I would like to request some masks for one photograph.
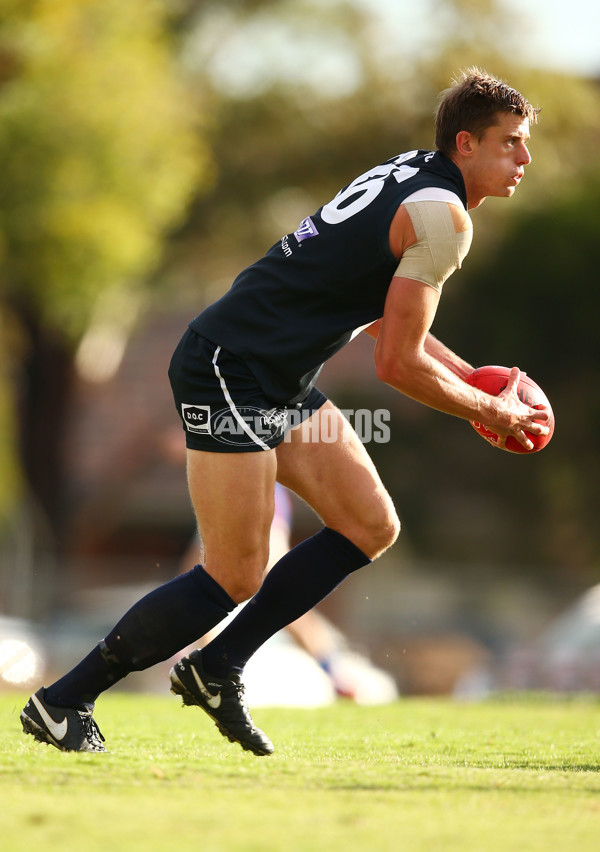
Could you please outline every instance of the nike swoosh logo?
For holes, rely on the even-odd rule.
[[[192,664],[190,667],[195,680],[200,691],[205,698],[209,706],[213,709],[218,709],[221,704],[221,695],[220,690],[216,695],[211,693],[206,687],[196,671],[195,667]]]
[[[36,696],[32,695],[32,700],[41,716],[48,729],[54,738],[58,741],[62,740],[67,733],[68,723],[66,714],[62,722],[58,723],[50,716]]]

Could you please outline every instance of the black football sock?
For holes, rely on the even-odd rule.
[[[267,639],[311,609],[337,587],[349,574],[370,563],[371,559],[340,533],[326,527],[318,533],[295,547],[279,560],[267,575],[260,590],[220,634],[202,650],[202,660],[206,671],[215,676],[225,678],[232,672],[241,673],[250,657]]]
[[[197,564],[194,569],[177,577],[149,593],[133,605],[102,642],[69,672],[45,690],[46,700],[53,705],[67,707],[93,704],[99,694],[133,671],[145,669],[170,657],[189,644],[197,640],[223,619],[236,606],[224,589]]]

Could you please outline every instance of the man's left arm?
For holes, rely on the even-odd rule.
[[[454,269],[460,266],[470,247],[472,234],[472,224],[467,212],[456,204],[437,201],[417,202],[399,206],[390,228],[390,247],[400,260],[396,276],[407,278],[414,277],[438,290],[438,299],[444,281]],[[442,343],[427,330],[420,344],[423,353],[432,358],[464,381],[472,371],[473,367]],[[381,344],[380,336],[383,318],[368,326],[364,331]],[[432,321],[437,305],[437,299],[430,317]]]
[[[424,343],[424,349],[429,355],[448,368],[456,375],[465,380],[475,368],[451,350],[429,332]]]

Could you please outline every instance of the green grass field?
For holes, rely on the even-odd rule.
[[[257,709],[253,715],[276,743],[274,756],[258,758],[223,740],[208,718],[196,708],[182,709],[177,698],[116,693],[101,697],[95,716],[107,740],[108,755],[64,754],[22,735],[18,716],[26,695],[0,694],[0,843],[4,852],[27,850],[105,852],[197,849],[206,852],[253,852],[341,850],[441,850],[450,852],[531,850],[591,852],[600,849],[600,701],[590,698],[564,700],[534,696],[466,704],[443,700],[406,699],[386,707],[366,708],[343,702],[321,710]]]

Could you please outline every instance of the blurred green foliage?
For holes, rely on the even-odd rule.
[[[103,315],[118,320],[124,295],[145,288],[144,279],[158,262],[166,233],[181,220],[190,196],[210,178],[210,156],[199,131],[203,120],[175,62],[168,24],[168,3],[149,0],[32,0],[18,3],[0,0],[0,235],[0,294],[4,323],[13,329],[10,354],[6,336],[0,342],[4,364],[0,411],[1,445],[0,468],[4,474],[0,488],[0,511],[14,494],[14,425],[11,421],[8,358],[12,359],[13,396],[27,397],[27,371],[44,372],[43,356],[36,352],[39,339],[50,334],[69,349],[87,328],[101,299]],[[37,400],[37,418],[45,416]]]
[[[4,167],[0,193],[0,231],[3,247],[1,291],[5,299],[34,304],[44,323],[54,326],[67,336],[78,336],[87,325],[99,291],[123,288],[148,272],[158,262],[161,235],[183,217],[185,204],[207,166],[207,153],[196,130],[195,107],[174,65],[165,25],[167,3],[139,0],[123,3],[113,0],[43,0],[17,5],[11,3],[0,30],[0,47],[5,71],[0,90],[0,157]]]

